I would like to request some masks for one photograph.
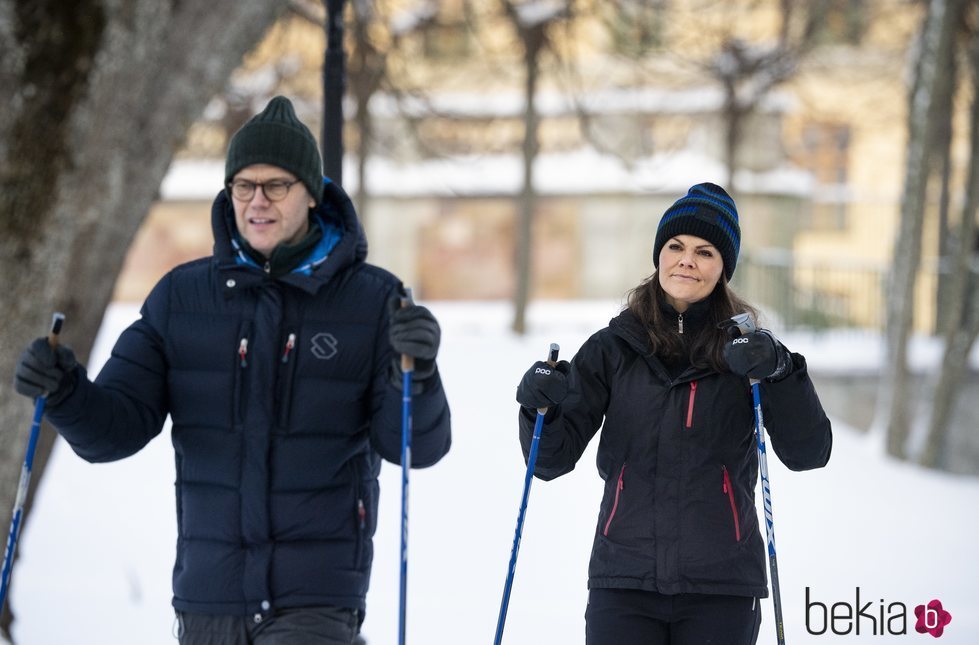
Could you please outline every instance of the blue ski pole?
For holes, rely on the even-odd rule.
[[[537,410],[537,415],[529,453],[524,485],[516,526],[514,540],[512,548],[495,637],[494,645],[501,645],[508,606],[522,534],[524,520],[526,513],[544,419],[549,408],[544,407]],[[554,367],[558,361],[559,344],[551,343],[547,360],[548,364]]]
[[[41,424],[47,398],[46,392],[35,400],[35,409],[28,444],[16,494],[5,552],[0,585],[0,612],[4,608],[7,595],[14,554],[20,531],[23,517],[23,510],[29,488],[33,462]],[[48,341],[53,350],[57,345],[58,339],[64,320],[64,313],[55,313],[52,318],[51,328],[48,337]]]
[[[411,408],[412,398],[412,378],[414,370],[414,357],[402,353],[401,360],[401,369],[403,374],[402,387],[402,449],[401,454],[402,476],[401,501],[402,505],[401,526],[400,571],[399,623],[399,645],[404,645],[406,641],[407,566],[408,518],[408,504],[409,478],[411,455],[412,412]],[[411,289],[405,289],[405,295],[401,301],[401,306],[405,307],[411,304]]]
[[[768,473],[766,444],[764,435],[765,431],[760,392],[759,379],[750,378],[755,416],[755,432],[766,524],[767,547],[770,569],[777,641],[778,645],[785,645],[783,616],[781,603],[774,530],[773,511]],[[743,336],[756,330],[754,320],[747,314],[740,314],[731,318],[728,327],[732,336],[739,332]]]

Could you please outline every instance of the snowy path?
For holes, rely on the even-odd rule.
[[[979,531],[979,480],[942,475],[885,460],[874,442],[837,424],[833,459],[825,470],[791,474],[773,460],[771,476],[787,640],[791,643],[932,642],[914,631],[913,607],[937,597],[953,616],[940,645],[979,643],[979,560],[974,537]],[[440,363],[453,412],[454,446],[448,457],[435,467],[412,474],[409,581],[409,642],[424,645],[487,643],[492,641],[525,471],[516,438],[514,388],[525,368],[545,354],[549,341],[559,342],[567,358],[617,311],[615,302],[542,305],[531,312],[537,331],[519,339],[508,333],[509,311],[505,304],[432,304],[444,330]],[[167,437],[159,437],[137,456],[115,464],[88,466],[59,443],[38,496],[36,510],[21,539],[12,596],[17,642],[29,645],[165,645],[177,642],[171,637],[170,576],[175,538],[172,453]],[[586,570],[601,487],[594,465],[595,440],[574,472],[554,482],[534,482],[504,640],[508,644],[582,644]],[[383,470],[381,511],[365,634],[371,645],[397,642],[399,467],[387,465]],[[869,620],[860,621],[861,637],[806,634],[805,587],[818,602],[854,604],[856,586],[873,616],[895,601],[908,605],[908,635],[873,637]],[[122,327],[137,313],[134,307],[112,308],[91,361],[96,369]],[[761,645],[774,644],[770,601],[765,601]]]

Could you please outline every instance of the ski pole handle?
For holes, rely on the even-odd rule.
[[[548,356],[546,360],[547,364],[552,368],[556,367],[560,348],[557,343],[551,343],[549,347]],[[547,413],[548,407],[537,408],[537,412],[542,415]]]
[[[50,329],[47,338],[48,343],[52,350],[56,349],[59,343],[59,336],[66,316],[60,312],[56,312],[52,315],[52,319]],[[50,393],[45,392],[43,396],[46,398]]]
[[[731,317],[731,318],[722,322],[718,326],[726,330],[731,337],[736,337],[743,336],[756,331],[756,324],[750,314],[746,313],[742,313]]]
[[[401,369],[403,373],[412,372],[414,371],[414,357],[407,354],[401,354]],[[404,296],[401,299],[400,304],[401,308],[405,308],[413,304],[412,297],[412,289],[406,287]]]
[[[58,344],[61,331],[66,316],[60,312],[55,312],[52,317],[51,327],[47,337],[48,342],[52,349],[56,348]]]

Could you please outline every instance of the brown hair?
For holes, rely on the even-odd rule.
[[[652,354],[667,358],[679,357],[688,351],[691,364],[700,367],[708,367],[719,372],[727,371],[728,367],[723,357],[723,348],[729,337],[725,330],[718,328],[719,324],[737,314],[749,313],[756,322],[759,314],[756,309],[738,296],[729,288],[723,274],[708,299],[708,321],[699,332],[685,344],[676,330],[676,326],[665,319],[659,303],[667,301],[658,277],[658,270],[651,275],[628,293],[627,308],[640,321],[647,332]]]

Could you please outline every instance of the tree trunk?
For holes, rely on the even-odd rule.
[[[374,121],[370,111],[370,101],[387,77],[387,52],[378,50],[371,38],[370,31],[373,25],[382,20],[373,14],[371,5],[354,1],[352,26],[353,46],[353,61],[355,66],[350,72],[350,86],[357,108],[355,117],[358,133],[357,156],[357,190],[354,201],[362,226],[366,229],[368,225],[367,203],[369,196],[366,173],[374,136]],[[390,46],[395,47],[400,42],[394,38]]]
[[[0,0],[0,184],[0,219],[5,233],[0,238],[0,274],[8,278],[0,297],[0,437],[0,521],[7,527],[26,445],[31,403],[13,392],[11,375],[21,350],[31,339],[45,333],[53,309],[67,313],[63,339],[85,362],[130,242],[151,204],[174,153],[207,101],[220,90],[232,70],[282,10],[277,4],[253,0],[213,0],[207,3],[136,0],[120,4],[82,0],[70,3],[53,0],[31,3]],[[54,437],[49,427],[43,431],[32,484],[37,485]],[[11,616],[6,614],[1,625],[7,634]]]
[[[950,222],[953,158],[952,154],[954,101],[957,83],[958,66],[957,47],[949,46],[942,52],[943,58],[937,63],[944,70],[936,80],[935,107],[936,120],[934,142],[939,185],[938,222],[938,253],[939,261],[937,279],[936,306],[935,324],[937,333],[945,332],[948,326],[958,324],[949,320],[948,315],[954,286],[949,285],[958,278],[951,271],[956,244]]]
[[[538,134],[539,126],[539,116],[536,110],[535,99],[539,73],[539,54],[543,45],[544,33],[541,27],[529,31],[524,39],[525,87],[524,136],[522,148],[523,176],[523,184],[519,201],[518,222],[515,248],[516,286],[514,297],[514,317],[512,328],[517,334],[524,334],[526,330],[526,314],[532,277],[533,220],[537,202],[533,178],[534,164],[539,148]]]
[[[902,459],[906,457],[906,443],[911,424],[912,402],[907,354],[913,319],[915,283],[922,253],[921,245],[927,185],[931,170],[934,149],[935,93],[943,70],[938,63],[943,58],[942,51],[950,45],[959,12],[954,9],[962,0],[933,0],[929,4],[921,39],[921,50],[915,72],[908,113],[909,133],[898,233],[893,257],[886,309],[886,350],[878,399],[878,415],[883,417],[876,424],[886,429],[886,449],[889,454]]]
[[[724,110],[725,118],[725,141],[726,189],[732,196],[737,197],[737,190],[735,186],[735,177],[737,170],[737,161],[742,135],[741,131],[745,118],[745,114],[738,104],[736,88],[724,88],[727,93]]]
[[[367,211],[367,201],[369,197],[369,192],[367,184],[367,165],[370,153],[370,142],[373,135],[373,121],[369,113],[368,98],[365,102],[358,100],[358,109],[356,119],[358,130],[357,161],[357,191],[354,199],[355,207],[363,227],[367,230],[369,215]]]
[[[961,394],[961,386],[968,368],[970,354],[979,331],[979,278],[977,274],[975,245],[977,233],[976,216],[979,209],[979,34],[973,33],[969,52],[973,91],[970,125],[970,160],[965,203],[962,210],[955,254],[950,265],[950,280],[947,299],[949,324],[946,332],[945,349],[942,364],[937,375],[928,430],[920,460],[923,465],[934,468],[941,466],[948,431],[956,404]]]

